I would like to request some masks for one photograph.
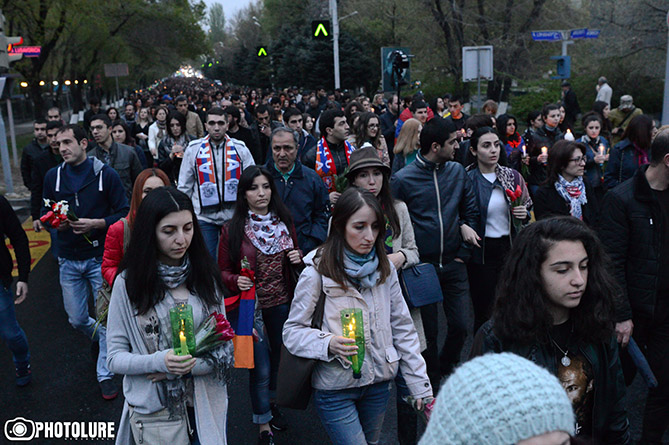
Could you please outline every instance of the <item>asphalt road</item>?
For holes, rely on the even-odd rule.
[[[5,422],[18,416],[37,421],[111,421],[119,423],[123,402],[122,394],[115,401],[106,401],[102,399],[95,377],[95,367],[90,354],[90,340],[69,325],[63,306],[59,283],[57,263],[49,251],[32,270],[29,282],[29,298],[17,308],[17,317],[28,337],[32,357],[33,383],[26,388],[17,388],[14,384],[14,371],[11,355],[5,345],[0,345],[0,428],[4,429]],[[228,439],[229,444],[255,444],[258,429],[251,423],[251,408],[248,387],[248,372],[244,370],[235,370],[232,383],[229,388]],[[287,432],[275,433],[276,444],[326,444],[330,443],[312,406],[306,411],[283,410],[290,426]],[[641,380],[637,379],[629,390],[629,411],[633,434],[638,440],[641,420],[641,411],[645,394]],[[396,444],[396,413],[393,393],[389,403],[382,434],[381,444]],[[5,442],[4,432],[0,430],[0,444]],[[120,388],[121,379],[118,375],[115,379]],[[81,440],[77,443],[97,443]]]

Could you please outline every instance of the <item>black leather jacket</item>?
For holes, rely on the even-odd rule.
[[[625,393],[626,389],[618,352],[618,346],[615,338],[612,334],[610,342],[588,343],[579,342],[575,339],[568,345],[568,349],[577,348],[589,362],[593,370],[595,386],[594,401],[592,409],[592,431],[594,443],[610,445],[631,444],[626,406]],[[510,352],[525,358],[546,369],[554,375],[558,373],[558,366],[556,358],[556,352],[550,344],[543,344],[538,341],[528,344],[502,342],[493,332],[493,323],[490,319],[480,328],[475,337],[470,358],[492,352]]]

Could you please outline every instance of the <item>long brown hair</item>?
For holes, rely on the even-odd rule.
[[[142,200],[143,189],[147,179],[154,176],[160,178],[163,182],[165,186],[171,185],[170,181],[165,172],[158,168],[147,168],[140,173],[135,180],[133,188],[129,213],[127,218],[129,226],[132,226],[134,218]]]
[[[385,217],[379,201],[371,192],[355,187],[350,187],[340,196],[333,211],[330,233],[324,244],[319,248],[317,256],[321,258],[317,267],[319,273],[328,277],[347,290],[350,283],[343,265],[346,245],[346,225],[351,216],[364,206],[369,206],[375,214],[377,220],[379,231],[375,241],[375,247],[379,262],[380,279],[378,283],[383,283],[390,274],[390,264],[384,247],[385,229]]]

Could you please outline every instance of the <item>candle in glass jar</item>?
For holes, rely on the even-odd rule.
[[[527,156],[526,150],[526,146],[524,144],[521,146],[522,152],[522,156],[525,157]]]
[[[546,155],[547,154],[547,150],[548,150],[546,146],[543,146],[541,149],[542,155]],[[543,162],[544,165],[548,162],[544,161]]]

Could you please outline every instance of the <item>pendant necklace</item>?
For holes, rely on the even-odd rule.
[[[564,355],[560,360],[561,364],[565,367],[569,367],[571,363],[571,361],[569,357],[568,356],[568,349],[564,352],[557,343],[551,337],[551,339],[555,345]]]
[[[569,349],[564,350],[562,349],[549,333],[549,337],[550,339],[553,343],[563,355],[564,356],[560,359],[560,363],[565,367],[569,367],[571,363],[571,359],[568,356]],[[572,327],[569,338],[567,344],[568,345],[571,338],[571,334],[573,333],[573,324],[572,322]]]

